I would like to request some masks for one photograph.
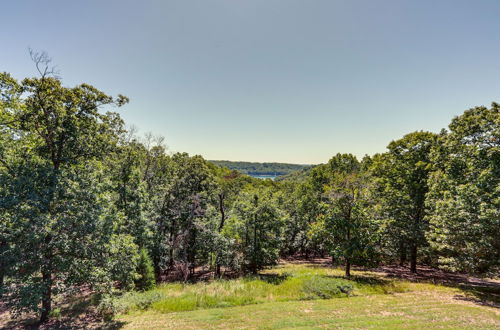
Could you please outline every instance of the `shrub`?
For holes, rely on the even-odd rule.
[[[99,302],[97,306],[97,312],[103,319],[108,321],[112,319],[114,316],[120,312],[116,307],[115,301],[111,295],[104,295],[99,298]]]
[[[153,263],[146,249],[142,248],[140,251],[139,256],[137,267],[138,278],[136,279],[135,284],[136,289],[141,290],[139,291],[144,291],[152,289],[155,285],[156,281],[155,280],[155,276]]]
[[[313,299],[317,298],[326,299],[342,296],[349,296],[353,290],[353,286],[349,283],[345,281],[339,279],[331,278],[320,276],[314,276],[304,281],[303,286],[303,290],[306,295],[306,299]]]
[[[121,313],[126,313],[132,310],[144,310],[150,307],[154,303],[168,298],[164,291],[160,290],[150,290],[152,291],[140,292],[130,292],[125,294],[119,298],[114,300],[114,307],[116,312]]]
[[[49,316],[52,318],[59,319],[61,316],[61,309],[59,308],[55,308],[50,311]]]

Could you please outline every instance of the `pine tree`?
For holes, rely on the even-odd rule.
[[[139,255],[139,258],[137,268],[138,277],[135,282],[136,289],[144,291],[151,289],[155,286],[156,281],[155,280],[155,275],[153,263],[151,258],[145,248],[141,248]]]

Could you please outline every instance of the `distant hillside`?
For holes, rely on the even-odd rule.
[[[236,161],[214,160],[209,160],[216,165],[238,171],[245,174],[250,175],[273,175],[280,176],[289,174],[296,171],[300,171],[307,168],[311,167],[311,165],[292,164],[282,163],[266,163],[250,162]]]
[[[279,177],[275,179],[278,181],[291,181],[300,182],[305,181],[310,173],[311,170],[318,165],[311,165],[296,171],[294,171]]]

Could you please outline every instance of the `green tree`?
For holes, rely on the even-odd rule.
[[[277,206],[272,192],[266,189],[259,194],[254,188],[242,193],[235,206],[235,211],[230,219],[227,230],[228,235],[234,238],[236,246],[240,254],[242,260],[241,265],[244,271],[256,273],[265,266],[274,265],[278,259],[282,241],[283,221],[283,215]]]
[[[135,243],[141,247],[149,247],[152,236],[152,224],[148,217],[148,197],[144,172],[145,171],[146,153],[145,147],[135,139],[131,139],[127,133],[124,138],[120,139],[120,143],[106,159],[105,167],[107,170],[112,182],[112,191],[114,191],[116,213],[120,215],[121,222],[116,226],[120,233],[131,235],[135,239]]]
[[[137,273],[138,275],[135,281],[135,286],[137,289],[145,291],[153,288],[156,283],[153,263],[146,249],[142,248],[140,251],[137,266]]]
[[[416,272],[418,252],[419,248],[426,244],[425,234],[428,229],[428,225],[425,219],[427,208],[425,203],[428,186],[429,175],[432,168],[430,157],[430,151],[436,143],[437,135],[427,132],[415,132],[406,135],[401,139],[391,142],[388,147],[389,151],[385,154],[376,156],[371,166],[373,175],[376,179],[378,187],[378,200],[380,201],[386,241],[390,241],[389,245],[399,249],[402,263],[405,259],[407,249],[410,253],[410,268],[412,272]]]
[[[228,259],[233,255],[230,247],[231,243],[229,239],[223,235],[223,230],[232,207],[238,194],[245,184],[249,182],[247,177],[243,176],[238,172],[233,170],[229,170],[225,168],[214,167],[213,170],[215,175],[216,191],[216,208],[220,217],[216,227],[212,229],[213,243],[213,247],[216,252],[214,256],[215,260],[215,276],[221,276],[221,266],[224,265],[228,266],[234,264]]]
[[[315,190],[310,178],[309,177],[301,183],[294,183],[290,187],[290,183],[284,182],[285,187],[289,186],[285,192],[285,202],[279,206],[289,214],[286,220],[285,226],[284,253],[289,255],[300,254],[307,258],[311,255],[319,255],[323,256],[326,252],[327,239],[322,235],[316,235],[320,232],[315,232],[315,235],[311,235],[310,230],[312,225],[325,210],[321,202],[323,194],[323,187],[317,190]]]
[[[361,164],[352,154],[338,154],[329,161],[326,168],[330,181],[324,187],[324,193],[325,213],[318,218],[319,222],[312,227],[313,233],[317,232],[326,237],[332,257],[343,259],[345,266],[345,276],[350,276],[351,263],[367,263],[373,255],[372,241],[374,231],[368,211],[369,197],[368,180],[366,176],[361,170]]]
[[[39,78],[28,78],[18,82],[6,73],[0,74],[1,133],[15,143],[16,148],[2,151],[2,187],[0,201],[2,228],[9,228],[10,248],[17,257],[14,273],[22,285],[13,285],[19,299],[13,299],[17,306],[35,309],[41,301],[40,320],[46,321],[52,308],[53,289],[66,284],[84,281],[85,275],[93,271],[98,263],[92,250],[103,242],[99,227],[106,211],[102,203],[103,197],[98,178],[92,174],[98,172],[98,163],[113,146],[117,133],[121,128],[122,122],[116,114],[110,113],[102,114],[98,108],[107,105],[123,105],[129,100],[121,95],[116,100],[86,83],[69,89],[63,86],[60,80],[48,74],[47,66],[49,61],[45,55],[40,55],[33,56],[38,68],[45,66]]]
[[[432,246],[439,255],[438,262],[440,266],[456,271],[479,272],[488,272],[497,275],[500,269],[500,105],[494,102],[490,108],[478,107],[467,110],[460,116],[454,118],[449,126],[449,132],[444,131],[440,136],[438,146],[432,151],[432,158],[435,164],[435,170],[429,179],[430,188],[427,206],[430,210],[428,217],[432,229],[427,236]]]
[[[186,279],[192,275],[196,266],[198,229],[197,222],[203,220],[211,197],[210,193],[214,190],[214,178],[205,160],[199,156],[190,157],[184,153],[179,153],[172,156],[167,167],[164,181],[157,192],[158,196],[154,197],[154,204],[152,214],[156,222],[155,241],[155,252],[158,262],[157,266],[160,271],[168,271],[176,269],[182,272]]]

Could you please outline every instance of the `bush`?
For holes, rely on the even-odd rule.
[[[152,289],[156,283],[153,263],[146,249],[142,248],[139,254],[139,258],[137,266],[137,271],[138,277],[135,282],[135,286],[137,290],[144,291]]]
[[[55,308],[51,310],[49,314],[50,317],[55,319],[59,319],[61,316],[61,309],[59,308]]]
[[[120,287],[124,290],[130,290],[134,288],[135,280],[137,277],[137,268],[139,256],[139,251],[137,246],[134,242],[134,238],[130,235],[121,234],[117,235],[113,234],[111,237],[105,247],[108,255],[104,260],[107,264],[107,269],[112,281],[116,281],[120,283]],[[110,289],[109,285],[106,289]],[[107,286],[110,283],[106,283]]]
[[[99,302],[97,306],[97,312],[103,319],[108,321],[112,319],[117,313],[121,312],[117,310],[115,302],[112,296],[110,295],[105,295],[100,297],[99,298]]]
[[[303,286],[303,290],[306,295],[306,299],[313,299],[317,298],[326,299],[342,296],[349,296],[353,290],[353,286],[349,283],[339,279],[331,278],[320,276],[314,276],[304,281]]]

